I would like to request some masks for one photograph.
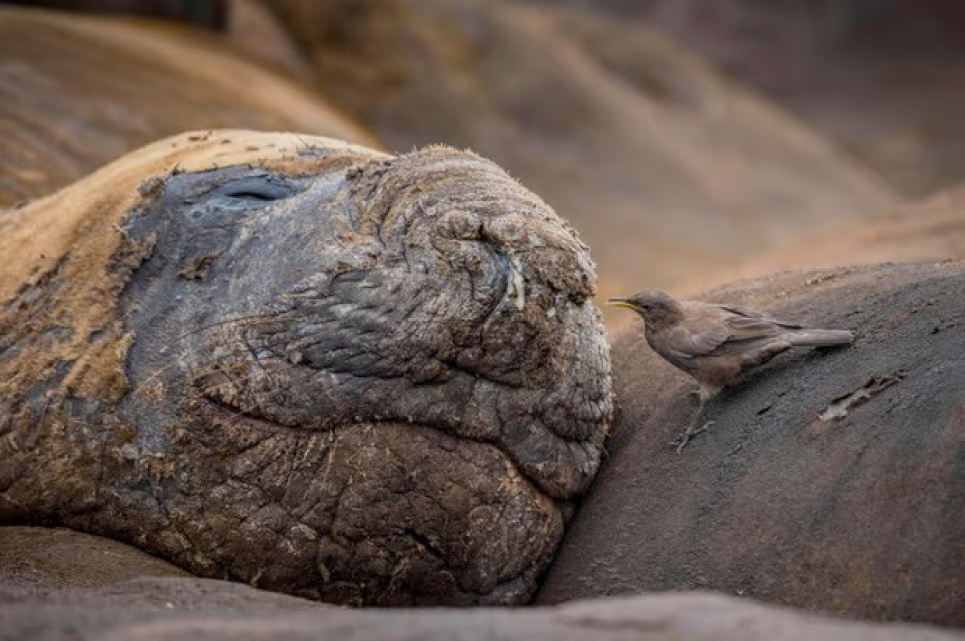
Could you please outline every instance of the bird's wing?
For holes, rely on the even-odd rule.
[[[743,341],[771,337],[782,333],[785,328],[779,323],[767,318],[749,318],[742,316],[728,316],[723,319],[723,323],[729,331],[728,341]]]
[[[783,337],[788,330],[795,327],[766,317],[751,317],[729,314],[721,319],[721,325],[726,328],[727,338],[715,347],[707,356],[721,356],[738,355],[742,358],[753,357],[757,354],[770,353],[780,345],[786,343]]]
[[[690,362],[696,357],[707,355],[713,352],[726,342],[731,334],[725,325],[718,323],[695,326],[678,325],[665,332],[662,338],[664,348],[667,352],[666,357],[673,361],[678,361],[682,364]]]
[[[758,311],[740,306],[723,304],[717,306],[722,310],[730,314],[727,322],[731,324],[735,327],[760,327],[755,322],[759,323],[761,322],[787,329],[800,329],[803,327],[797,324],[779,320],[769,317]]]
[[[751,353],[768,344],[787,330],[796,326],[771,319],[756,311],[737,307],[718,305],[694,307],[686,322],[680,324],[666,334],[666,344],[674,356],[684,362],[693,362],[694,357],[713,356],[722,356]]]
[[[764,318],[764,314],[756,310],[740,306],[728,304],[718,304],[714,306],[738,316],[750,318]]]
[[[758,311],[738,306],[698,303],[689,303],[687,320],[663,332],[662,340],[666,357],[684,367],[692,365],[696,357],[753,353],[772,343],[788,329],[799,329],[799,325],[770,318]]]

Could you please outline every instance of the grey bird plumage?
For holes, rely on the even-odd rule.
[[[826,347],[850,344],[855,336],[848,330],[806,328],[801,325],[768,317],[761,312],[737,306],[696,301],[680,301],[660,290],[646,289],[630,297],[610,300],[609,304],[626,307],[638,313],[645,320],[645,336],[650,347],[660,356],[695,379],[699,385],[699,406],[694,421],[675,443],[680,451],[694,435],[706,430],[709,423],[696,430],[696,423],[705,402],[721,389],[737,380],[742,373],[767,362],[779,354],[793,347]]]

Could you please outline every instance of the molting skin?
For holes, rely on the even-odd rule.
[[[354,604],[521,603],[529,598],[561,538],[566,502],[584,491],[596,472],[611,410],[609,362],[601,325],[590,302],[595,280],[587,249],[549,208],[494,165],[470,153],[437,146],[395,157],[312,137],[286,147],[281,136],[220,131],[227,143],[179,138],[164,163],[194,154],[204,160],[153,179],[129,156],[127,171],[99,171],[90,187],[108,189],[139,175],[140,197],[115,204],[112,217],[96,197],[73,231],[82,241],[33,271],[0,311],[4,340],[0,374],[20,372],[5,384],[0,517],[60,523],[130,541],[199,574],[236,578],[264,587]],[[0,214],[0,229],[26,226],[73,200],[63,196],[37,213]]]

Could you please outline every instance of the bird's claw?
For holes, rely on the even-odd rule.
[[[699,401],[701,396],[700,387],[685,389],[676,393],[673,399],[695,398]]]
[[[676,451],[679,455],[686,445],[696,436],[701,433],[708,431],[715,421],[708,421],[701,427],[695,430],[694,425],[689,426],[686,430],[679,435],[677,439],[668,444],[676,447]]]

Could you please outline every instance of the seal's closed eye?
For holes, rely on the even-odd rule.
[[[295,190],[290,186],[283,182],[266,177],[246,177],[223,185],[212,191],[210,196],[231,198],[238,200],[258,202],[270,202],[280,200],[291,196]]]

